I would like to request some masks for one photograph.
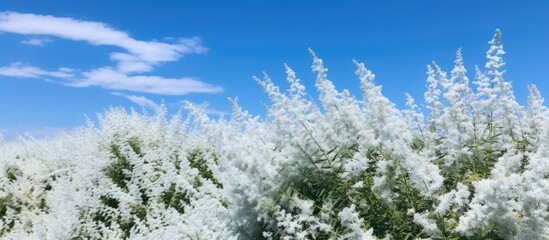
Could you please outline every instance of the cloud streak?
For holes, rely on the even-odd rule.
[[[75,87],[81,87],[98,86],[106,89],[115,90],[125,90],[137,92],[166,95],[183,95],[191,93],[219,93],[224,90],[220,87],[209,84],[190,78],[167,78],[156,76],[130,76],[107,67],[93,70],[92,71],[83,73],[85,79],[72,82],[65,82],[64,84]]]
[[[33,38],[29,39],[21,41],[22,44],[34,46],[40,47],[52,42],[53,42],[53,40],[49,38]]]
[[[20,62],[15,62],[8,66],[4,67],[0,67],[0,75],[12,77],[23,78],[42,78],[46,77],[65,78],[70,78],[74,77],[73,70],[68,68],[61,68],[56,71],[48,71],[32,66],[24,64]]]
[[[143,96],[129,95],[118,92],[113,92],[110,94],[117,96],[123,97],[136,104],[142,107],[151,109],[156,110],[160,107],[158,104],[151,100]]]
[[[162,62],[175,61],[179,59],[185,54],[205,53],[207,50],[201,43],[199,38],[181,38],[175,43],[166,43],[154,41],[142,41],[132,38],[125,32],[116,30],[105,24],[100,22],[86,21],[69,18],[61,18],[48,15],[26,14],[8,11],[0,13],[0,31],[20,34],[25,35],[39,35],[52,36],[75,41],[84,41],[90,44],[95,45],[116,46],[124,49],[129,53],[111,53],[111,59],[118,62],[119,71],[126,72],[143,72],[150,71],[152,67]]]
[[[185,104],[185,102],[191,103],[193,106],[202,110],[207,114],[210,115],[214,115],[224,117],[222,116],[230,115],[230,113],[226,111],[216,109],[211,107],[211,106],[210,102],[206,101],[200,102],[202,103],[197,103],[189,102],[184,100],[179,103]]]
[[[0,75],[21,78],[43,78],[50,77],[59,79],[59,83],[73,87],[88,87],[95,86],[104,88],[109,90],[138,92],[165,95],[182,95],[192,93],[219,93],[224,90],[218,86],[202,82],[195,78],[182,77],[178,78],[170,78],[143,74],[153,71],[155,67],[164,62],[176,61],[188,54],[201,54],[207,51],[198,37],[174,39],[171,43],[154,41],[143,41],[132,38],[125,32],[115,29],[104,23],[44,15],[9,12],[0,12],[0,32],[5,32],[31,36],[41,35],[45,38],[35,38],[23,41],[23,43],[38,46],[47,42],[48,37],[56,37],[76,41],[82,41],[97,46],[111,46],[118,47],[125,51],[110,52],[110,59],[116,62],[115,66],[107,66],[80,72],[66,71],[67,68],[61,68],[56,71],[50,71],[18,62],[0,68]]]

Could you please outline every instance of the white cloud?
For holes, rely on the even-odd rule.
[[[0,67],[0,75],[21,78],[40,78],[53,77],[63,79],[57,83],[72,87],[91,87],[95,86],[110,90],[121,90],[146,93],[164,95],[183,95],[191,93],[219,93],[223,91],[221,87],[199,81],[193,78],[167,78],[159,76],[145,76],[139,75],[130,76],[124,73],[116,71],[108,67],[100,68],[87,72],[83,72],[79,77],[74,74],[75,70],[68,68],[60,68],[56,71],[48,71],[18,62],[6,67]]]
[[[103,23],[67,18],[61,18],[47,15],[27,14],[12,12],[0,12],[0,32],[8,32],[26,35],[43,35],[51,37],[57,37],[77,41],[82,41],[95,45],[104,45],[120,47],[128,52],[110,52],[110,59],[116,62],[116,67],[103,67],[87,71],[79,72],[66,68],[61,68],[56,71],[47,71],[37,67],[22,64],[18,62],[13,63],[9,66],[0,68],[0,75],[23,78],[36,78],[53,77],[61,79],[59,83],[74,87],[84,87],[97,86],[111,90],[122,90],[147,93],[169,95],[181,95],[191,93],[218,93],[224,91],[221,87],[205,83],[193,78],[167,78],[160,76],[147,76],[142,74],[151,71],[160,63],[170,61],[175,61],[187,54],[204,53],[208,50],[203,47],[199,38],[181,38],[167,43],[155,41],[141,41],[132,38],[125,32],[114,29]],[[33,44],[39,44],[38,39]]]
[[[118,70],[121,72],[126,72],[124,73],[133,72],[147,72],[152,70],[153,66],[149,64],[142,62],[139,58],[134,55],[125,53],[111,53],[111,57],[110,55],[111,60],[113,60],[118,61],[117,66]]]
[[[20,132],[20,134],[22,133],[23,135],[30,136],[37,139],[51,138],[62,132],[66,132],[68,130],[62,128],[56,127],[45,126],[41,127],[36,127],[27,129],[24,131]]]
[[[6,130],[1,133],[6,141],[10,141],[14,140],[19,137],[31,137],[35,139],[40,139],[51,138],[61,133],[70,131],[71,129],[66,128],[62,128],[50,126],[33,126],[19,125],[13,127],[8,130]]]
[[[129,95],[124,94],[119,92],[113,92],[110,94],[117,96],[123,97],[135,103],[140,106],[145,108],[149,108],[155,110],[159,108],[160,107],[158,104],[151,100],[143,96]]]
[[[203,103],[191,103],[196,107],[202,109],[206,114],[213,115],[222,116],[229,115],[229,112],[212,108],[210,102],[206,101],[201,102]],[[184,103],[184,101],[181,102]]]
[[[126,32],[116,30],[105,24],[100,22],[86,21],[69,18],[61,18],[48,15],[26,14],[8,11],[6,12],[0,12],[0,31],[15,33],[25,35],[41,35],[57,37],[77,41],[84,41],[94,45],[103,45],[120,47],[129,52],[121,56],[119,52],[111,54],[111,59],[118,62],[119,71],[126,72],[143,72],[150,71],[152,67],[162,62],[175,61],[181,58],[185,54],[204,53],[208,50],[201,45],[200,39],[196,37],[190,38],[181,38],[175,43],[168,43],[153,41],[142,41],[131,38]]]
[[[30,45],[35,46],[44,46],[45,44],[53,42],[53,40],[49,38],[32,38],[30,39],[29,39],[21,41],[22,44]]]
[[[75,76],[72,74],[73,70],[68,68],[61,68],[56,71],[49,71],[43,70],[37,67],[27,65],[20,62],[16,62],[6,67],[0,67],[0,75],[12,77],[25,78],[42,78],[46,77],[65,78],[71,78]]]
[[[83,74],[84,78],[80,80],[64,83],[64,84],[75,87],[81,87],[98,86],[106,89],[115,90],[123,90],[146,93],[169,95],[182,95],[190,93],[218,93],[224,90],[220,87],[209,84],[190,78],[166,78],[158,76],[130,76],[107,67],[85,72]]]
[[[18,125],[11,126],[7,129],[0,129],[0,135],[3,135],[4,140],[8,142],[13,141],[20,137],[26,138],[30,137],[36,139],[40,139],[51,138],[55,137],[60,134],[69,133],[75,130],[76,128],[67,127],[49,126],[38,126],[34,125],[16,124]],[[1,138],[0,143],[1,145]]]

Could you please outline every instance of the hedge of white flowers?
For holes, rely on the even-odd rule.
[[[435,62],[427,67],[427,90],[424,95],[426,112],[420,110],[412,97],[408,94],[407,109],[401,110],[381,94],[381,87],[374,83],[375,75],[360,62],[355,62],[362,98],[353,97],[348,90],[338,91],[328,77],[322,60],[311,51],[319,100],[311,100],[293,70],[285,66],[290,89],[282,91],[266,76],[256,80],[271,100],[266,118],[255,117],[240,108],[236,99],[230,101],[234,111],[229,119],[211,119],[200,109],[187,103],[188,114],[169,117],[164,107],[152,115],[114,108],[99,116],[98,125],[91,123],[74,131],[43,140],[22,137],[12,142],[0,141],[0,238],[5,239],[495,239],[549,239],[549,113],[536,86],[529,86],[528,106],[518,105],[510,83],[504,79],[503,47],[498,29],[490,43],[485,69],[475,68],[475,80],[471,83],[464,65],[461,49],[457,51],[455,66],[448,75]]]

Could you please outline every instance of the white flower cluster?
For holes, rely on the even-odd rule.
[[[549,235],[549,113],[536,86],[529,87],[528,107],[520,106],[515,99],[511,84],[503,78],[504,53],[499,29],[490,43],[485,73],[476,66],[475,80],[470,84],[461,49],[457,51],[455,66],[448,76],[435,62],[427,67],[427,91],[424,95],[427,112],[422,112],[411,95],[407,94],[407,109],[399,110],[381,93],[381,87],[374,83],[375,75],[362,63],[355,61],[362,99],[352,96],[348,90],[338,91],[329,79],[323,61],[311,50],[319,100],[312,100],[292,69],[285,65],[289,89],[283,92],[266,74],[263,79],[254,78],[272,100],[265,118],[255,117],[240,108],[236,99],[230,101],[234,111],[230,119],[211,120],[202,110],[187,102],[188,115],[177,114],[168,120],[165,108],[160,108],[154,116],[114,108],[99,116],[99,126],[89,125],[46,141],[23,138],[10,142],[0,139],[0,239],[358,239],[548,239]]]

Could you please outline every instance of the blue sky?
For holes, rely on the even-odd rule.
[[[310,70],[311,60],[306,48],[311,47],[329,68],[328,76],[340,90],[346,88],[359,95],[352,59],[362,61],[377,75],[376,82],[382,85],[384,94],[402,108],[405,101],[404,92],[409,92],[421,103],[425,84],[425,67],[433,60],[450,72],[456,49],[462,46],[466,66],[473,79],[473,65],[484,66],[488,43],[497,27],[502,30],[508,72],[504,77],[513,82],[518,101],[525,104],[527,84],[536,84],[543,95],[549,95],[549,1],[268,1],[53,1],[49,2],[20,0],[0,2],[0,130],[9,140],[19,133],[28,132],[37,137],[49,136],[57,130],[70,129],[85,122],[84,114],[95,119],[95,114],[113,106],[154,109],[163,99],[172,113],[178,110],[183,99],[207,108],[213,117],[231,111],[226,98],[238,96],[243,107],[256,114],[264,115],[261,102],[269,101],[250,77],[267,72],[281,87],[286,87],[283,64],[288,63],[313,93],[315,75]]]

